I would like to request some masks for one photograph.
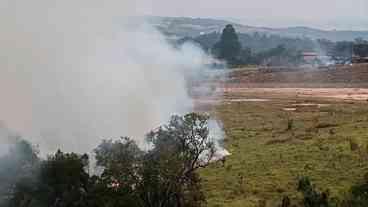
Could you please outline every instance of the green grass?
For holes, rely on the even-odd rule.
[[[368,103],[342,103],[324,102],[332,105],[321,107],[300,107],[294,112],[287,112],[282,109],[298,102],[305,102],[306,100],[287,101],[283,100],[269,102],[258,102],[224,103],[215,110],[216,115],[223,121],[225,131],[227,135],[225,142],[227,149],[233,154],[228,157],[224,166],[220,163],[215,163],[211,166],[201,171],[209,207],[243,207],[262,206],[265,202],[267,206],[276,206],[281,202],[282,196],[288,195],[295,202],[300,202],[301,195],[296,192],[298,177],[303,176],[309,176],[317,187],[322,190],[329,190],[332,197],[341,197],[353,184],[361,182],[364,176],[368,171]]]

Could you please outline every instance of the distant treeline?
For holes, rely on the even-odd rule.
[[[302,38],[291,38],[283,37],[276,35],[271,35],[261,34],[256,32],[252,34],[244,34],[242,33],[238,34],[239,40],[243,47],[251,50],[252,52],[257,53],[264,52],[271,49],[278,47],[280,45],[284,45],[288,49],[309,51],[315,49],[315,42],[310,39],[306,38],[300,39]],[[192,39],[201,45],[206,51],[210,51],[213,47],[219,40],[222,33],[214,32],[207,34],[201,35]]]
[[[305,64],[305,60],[303,58],[303,53],[309,52],[313,52],[321,56],[328,56],[333,60],[340,60],[347,61],[351,60],[353,54],[358,52],[363,53],[368,53],[356,45],[367,44],[367,41],[358,38],[354,41],[349,41],[335,42],[324,39],[314,40],[307,38],[296,38],[284,37],[277,35],[268,35],[259,33],[247,34],[239,34],[234,30],[236,37],[229,37],[231,38],[235,38],[239,44],[240,49],[238,54],[230,60],[225,60],[232,66],[247,65],[251,64],[276,66],[285,65],[296,65]],[[217,57],[218,47],[216,49],[216,44],[223,40],[224,30],[223,33],[215,32],[198,36],[194,38],[184,38],[177,41],[176,44],[180,45],[189,41],[196,43],[206,52]],[[232,27],[232,25],[227,25]],[[222,45],[225,46],[226,43]],[[227,51],[231,53],[230,50]]]

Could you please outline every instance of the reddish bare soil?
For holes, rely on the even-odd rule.
[[[260,102],[271,101],[276,99],[297,100],[303,100],[307,101],[311,99],[338,101],[368,102],[368,64],[361,64],[352,66],[336,66],[332,68],[308,69],[251,69],[253,70],[243,69],[237,70],[229,74],[229,77],[226,82],[219,81],[214,84],[218,86],[215,94],[208,96],[195,97],[195,103],[196,109],[202,111],[207,111],[211,109],[213,105],[224,103],[239,102]],[[284,110],[295,110],[293,108]]]
[[[294,68],[285,69],[274,68],[251,70],[243,69],[237,70],[230,74],[228,82],[226,84],[226,88],[368,88],[368,64],[358,64],[360,65],[346,66],[337,66],[321,68],[300,68],[302,69]]]
[[[245,97],[268,98],[313,98],[336,99],[341,100],[364,101],[368,101],[368,88],[223,88],[224,95],[230,99],[230,97]]]
[[[341,100],[364,101],[368,101],[368,64],[361,64],[350,66],[336,66],[328,68],[310,69],[275,69],[241,70],[235,71],[229,75],[230,77],[226,83],[222,83],[218,90],[223,93],[224,99],[255,98],[317,98]]]

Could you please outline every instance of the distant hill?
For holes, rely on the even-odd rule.
[[[278,35],[283,37],[298,38],[323,39],[327,39],[333,41],[350,41],[359,38],[368,39],[368,31],[349,31],[327,30],[323,30],[306,27],[273,28],[249,26],[231,22],[232,21],[203,18],[174,17],[165,17],[147,16],[146,19],[150,24],[152,24],[165,34],[173,38],[179,39],[185,37],[196,37],[200,35],[215,32],[220,32],[228,24],[233,24],[233,25],[239,33],[243,33],[247,34],[252,33],[257,33],[269,35]]]

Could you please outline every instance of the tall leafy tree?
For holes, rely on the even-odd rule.
[[[218,58],[226,61],[230,64],[236,64],[239,58],[239,56],[241,52],[242,47],[235,29],[234,28],[230,23],[229,25],[228,25],[224,28],[219,42],[216,43],[214,47],[214,51],[216,55]]]
[[[197,169],[207,166],[210,162],[215,152],[213,144],[209,136],[209,131],[207,125],[208,117],[192,113],[183,117],[179,116],[173,116],[169,124],[149,133],[147,136],[148,143],[151,145],[151,149],[145,152],[141,151],[132,139],[124,138],[117,142],[105,141],[96,149],[96,159],[99,166],[103,167],[102,179],[114,192],[120,192],[120,196],[114,198],[115,203],[124,203],[128,206],[155,207],[197,207],[202,206],[205,202],[205,198],[200,185],[200,179],[197,173]]]

